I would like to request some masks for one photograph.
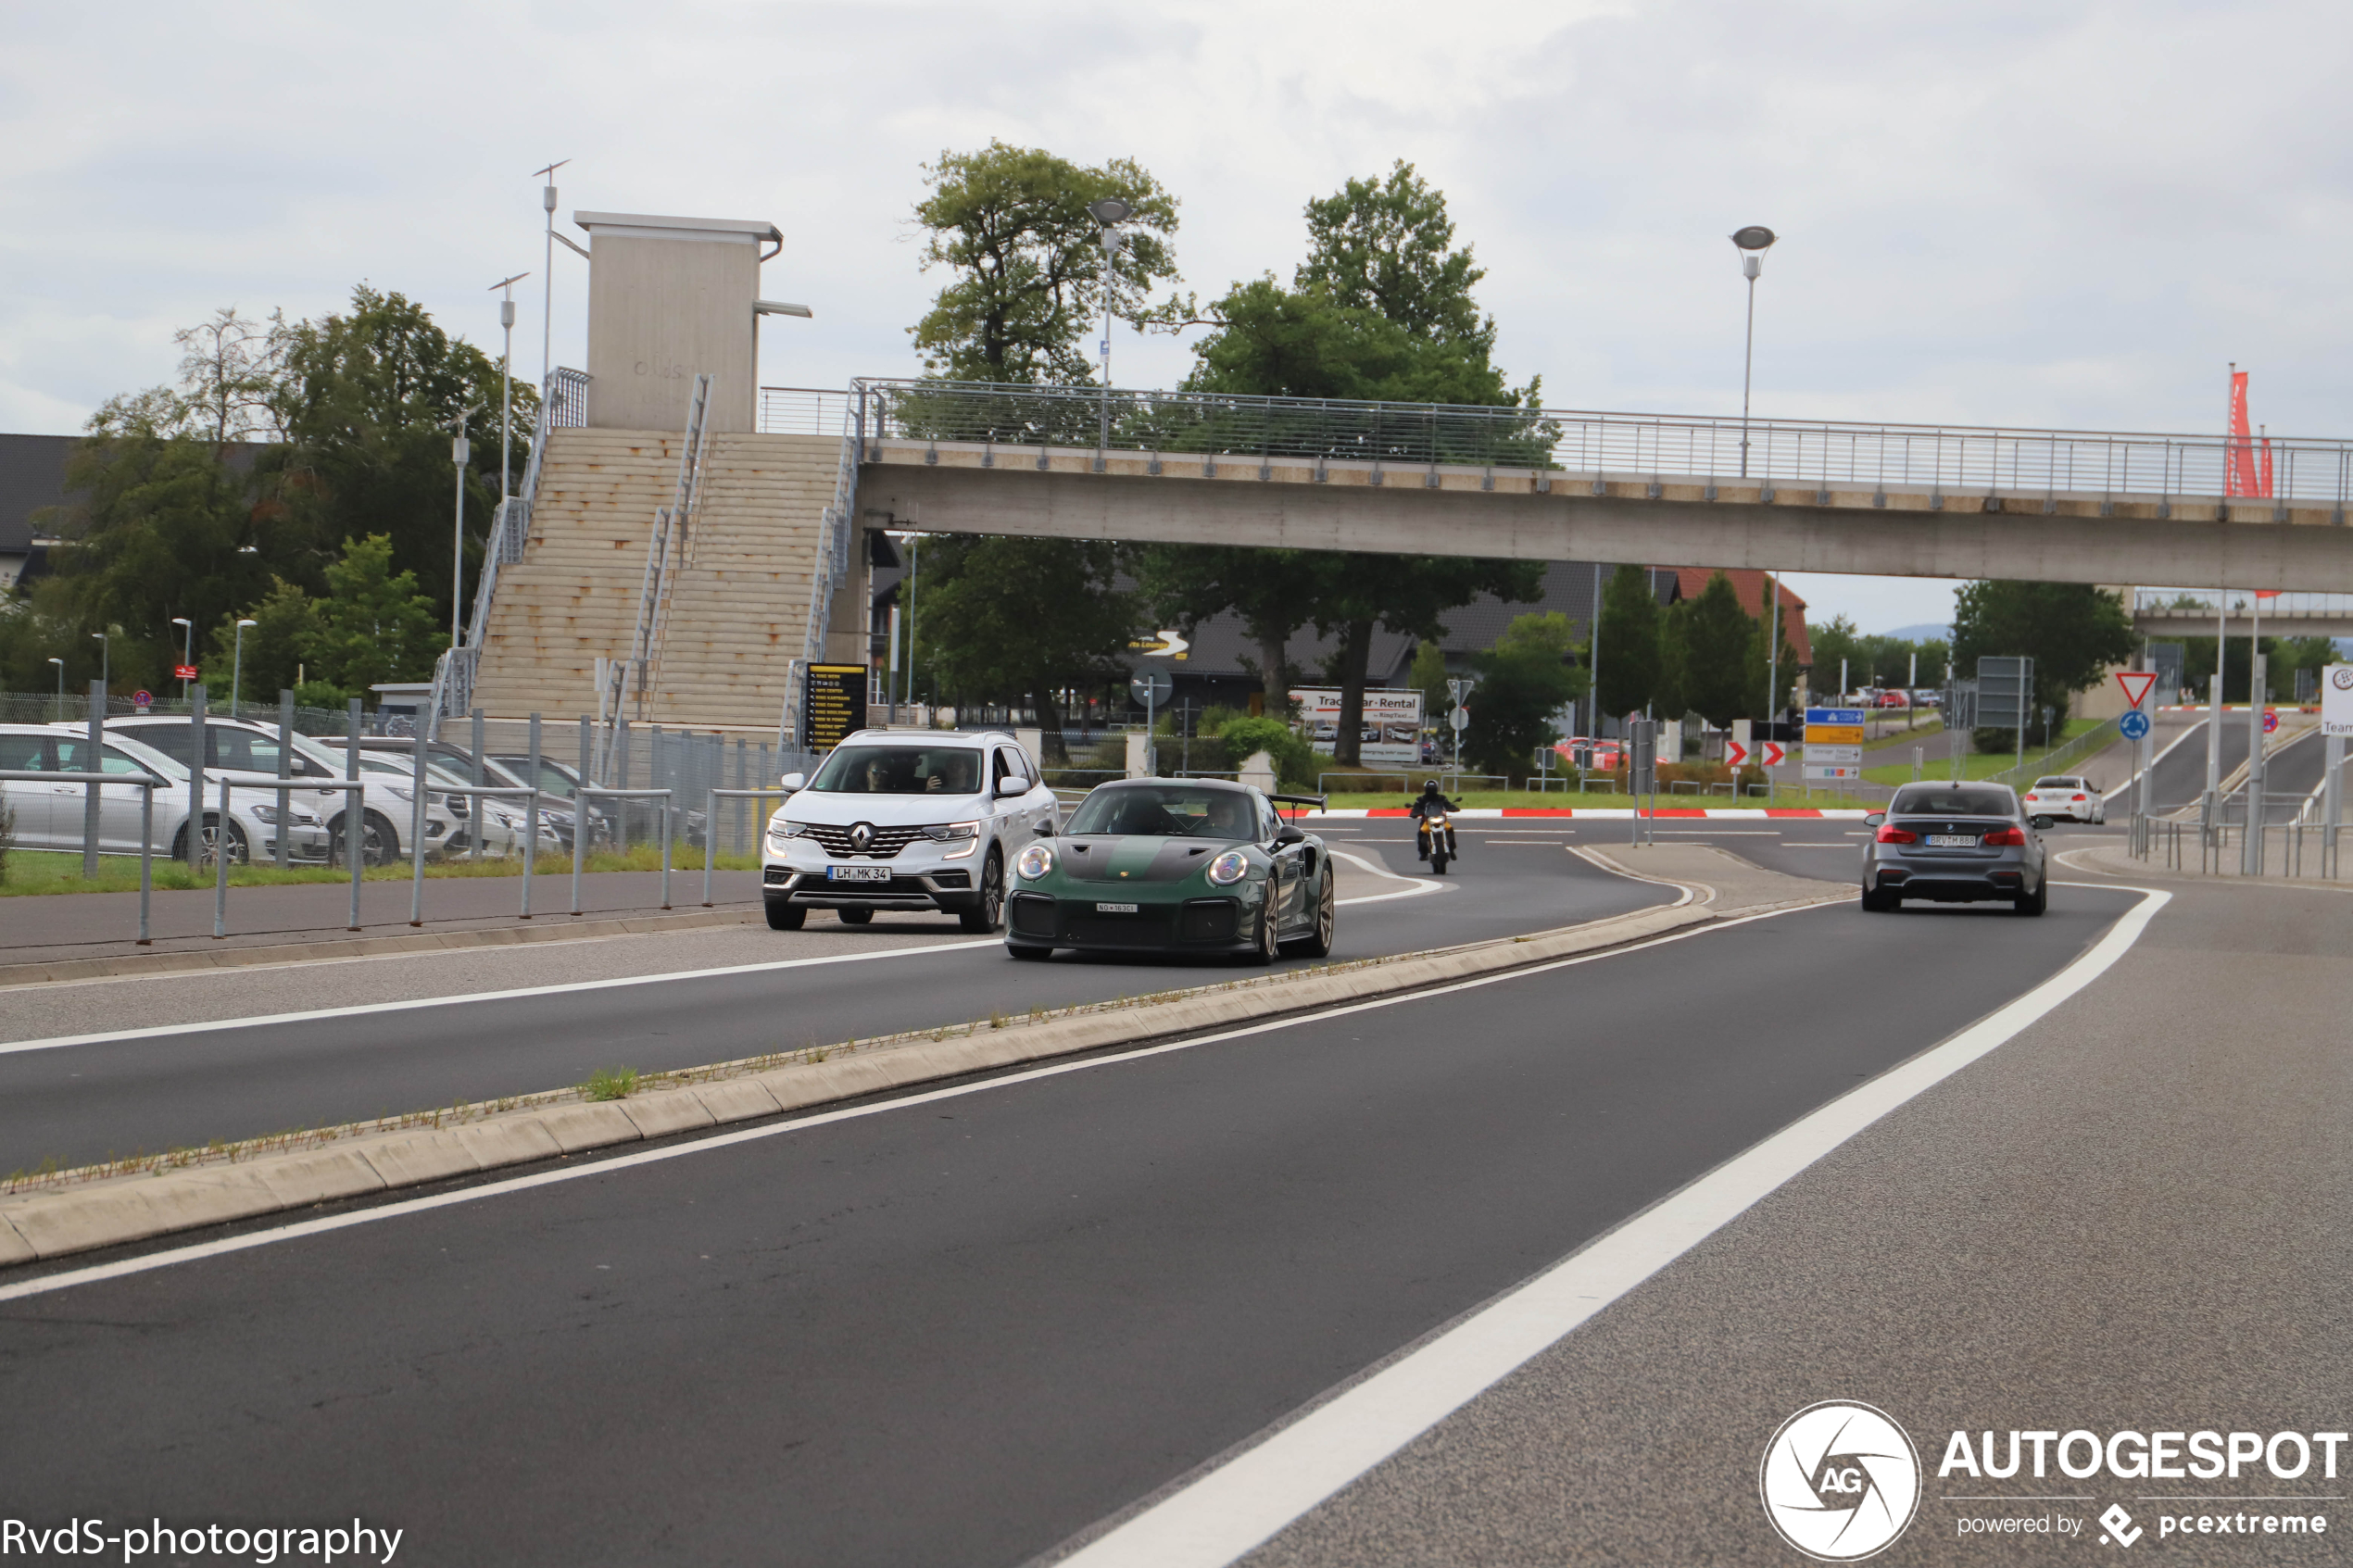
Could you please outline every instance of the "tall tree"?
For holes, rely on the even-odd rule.
[[[1176,228],[1178,201],[1134,160],[1120,158],[1089,169],[1040,149],[1018,148],[995,140],[980,152],[946,152],[925,170],[930,194],[916,205],[915,220],[925,232],[921,267],[948,266],[955,274],[911,332],[928,375],[968,382],[1091,383],[1095,362],[1086,350],[1109,298],[1113,314],[1141,325],[1190,314],[1190,301],[1148,302],[1154,284],[1177,277],[1170,239]],[[1132,208],[1115,265],[1107,269],[1100,223],[1088,207],[1104,197],[1121,199]]]
[[[924,585],[917,627],[917,661],[953,699],[1032,703],[1040,714],[1045,748],[1058,760],[1063,754],[1061,690],[1097,688],[1123,672],[1138,619],[1135,595],[1120,586],[1124,549],[1111,543],[1002,536],[930,538],[923,554]]]
[[[1974,679],[1979,657],[2022,656],[2034,659],[2033,706],[2064,717],[2074,694],[2096,684],[2107,667],[2125,662],[2137,646],[2130,617],[2119,596],[2090,585],[1993,580],[1969,583],[1957,592],[1952,659],[1961,679]]]
[[[1603,711],[1622,716],[1645,709],[1659,696],[1662,655],[1661,613],[1647,569],[1621,564],[1606,583],[1599,624],[1599,698]]]
[[[315,622],[303,646],[321,682],[342,696],[360,695],[374,683],[420,680],[427,676],[447,641],[433,600],[418,591],[417,572],[394,570],[393,541],[380,534],[359,540],[346,540],[340,559],[324,570],[330,593],[314,606]]]
[[[1201,621],[1228,610],[1238,612],[1257,651],[1265,715],[1287,720],[1290,708],[1289,639],[1310,619],[1313,596],[1327,562],[1315,553],[1290,550],[1162,545],[1150,547],[1139,558],[1139,574],[1141,597],[1155,618],[1190,633]]]
[[[1755,716],[1763,681],[1753,693],[1745,677],[1756,621],[1745,612],[1727,574],[1714,572],[1700,595],[1675,617],[1683,702],[1715,726],[1725,727],[1735,718]],[[1603,672],[1605,681],[1608,671],[1605,660]]]
[[[1565,615],[1554,612],[1516,616],[1491,649],[1474,655],[1472,664],[1480,678],[1470,697],[1470,725],[1465,735],[1466,756],[1480,770],[1519,780],[1529,771],[1535,752],[1562,737],[1554,719],[1585,689],[1585,673],[1573,665],[1579,637],[1577,628]]]

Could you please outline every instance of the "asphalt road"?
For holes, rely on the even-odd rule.
[[[1027,1074],[633,1165],[578,1164],[583,1175],[25,1298],[0,1306],[0,1460],[13,1515],[196,1522],[362,1518],[408,1530],[403,1562],[1017,1564],[1137,1501],[1847,1089],[1936,1042],[2066,965],[2134,897],[2069,889],[2042,921],[1983,908],[1867,916],[1849,902],[1763,919],[1547,971],[1082,1069]]]
[[[792,970],[698,977],[502,999],[455,998],[444,1005],[241,1027],[192,1024],[158,1036],[31,1050],[0,1048],[0,1172],[202,1144],[572,1085],[600,1067],[681,1068],[854,1038],[1214,982],[1231,972],[1220,962],[1061,955],[1049,964],[1014,964],[996,942],[956,936],[953,923],[936,917],[878,917],[859,934],[879,947],[920,933],[936,949],[876,962],[812,962]],[[1611,875],[1550,843],[1488,852],[1474,843],[1464,863],[1427,887],[1350,873],[1357,902],[1340,909],[1334,958],[1367,957],[1503,936],[1582,922],[1671,899],[1672,891]],[[46,1035],[155,1026],[157,993],[178,983],[170,977],[49,989],[44,997],[0,996],[0,1038],[12,1010],[41,1009]],[[1407,874],[1417,869],[1404,823],[1334,822],[1331,846]],[[336,965],[277,972],[271,997],[301,986],[301,1001],[258,1002],[229,1013],[254,1016],[334,1005]],[[239,994],[233,981],[211,985],[216,999]]]

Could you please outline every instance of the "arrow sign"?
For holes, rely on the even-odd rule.
[[[1749,764],[1750,746],[1743,742],[1728,739],[1726,743],[1725,760],[1727,767],[1737,770]]]
[[[1186,658],[1189,646],[1189,640],[1175,631],[1163,629],[1144,637],[1132,640],[1127,645],[1130,650],[1152,657]]]
[[[2132,671],[2117,671],[2116,677],[2131,708],[2137,709],[2142,709],[2157,679],[2156,672]]]
[[[1784,746],[1780,743],[1772,741],[1762,742],[1762,762],[1765,767],[1769,768],[1780,766],[1784,762],[1786,754]]]

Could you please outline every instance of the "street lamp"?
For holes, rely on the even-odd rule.
[[[558,206],[558,190],[553,181],[554,172],[573,160],[566,159],[553,162],[534,175],[546,177],[542,202],[546,223],[545,267],[548,278],[543,288],[543,363],[540,388],[542,398],[547,396],[551,360],[552,285],[552,250],[557,237],[553,232],[553,215]]]
[[[102,688],[110,687],[110,642],[108,633],[103,631],[91,633],[94,639],[102,642]]]
[[[1099,449],[1108,445],[1108,396],[1111,383],[1110,357],[1116,259],[1125,233],[1117,226],[1132,214],[1133,208],[1124,199],[1106,197],[1089,204],[1088,211],[1102,225],[1101,241],[1104,253],[1105,324],[1101,347],[1102,369],[1102,384]]]
[[[241,686],[242,640],[245,629],[258,624],[253,619],[241,619],[235,622],[235,638],[233,666],[233,685],[231,713],[233,719],[238,717],[238,704]]]
[[[64,722],[64,660],[57,657],[50,657],[47,661],[57,668],[57,722]]]
[[[464,483],[470,457],[470,444],[464,433],[466,422],[479,406],[470,406],[457,416],[451,449],[455,478],[455,518],[453,534],[452,622],[450,647],[454,655],[461,641],[462,611],[462,569]]]
[[[511,295],[512,285],[530,275],[526,273],[513,275],[489,286],[493,290],[504,290],[499,313],[504,341],[501,364],[502,384],[501,452],[502,458],[500,499],[503,504],[509,497],[510,487],[511,361],[511,334],[516,317]]]
[[[187,618],[172,618],[170,623],[184,629],[182,669],[193,667],[193,621]],[[189,696],[189,679],[182,677],[182,694],[183,699]]]
[[[1738,230],[1730,237],[1741,253],[1743,271],[1748,284],[1747,324],[1744,352],[1743,419],[1741,446],[1741,477],[1745,478],[1748,472],[1748,433],[1751,374],[1753,353],[1755,284],[1761,271],[1762,253],[1775,244],[1778,236],[1769,229],[1760,225],[1751,225]]]

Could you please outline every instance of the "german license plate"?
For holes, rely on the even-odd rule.
[[[836,865],[827,867],[828,881],[842,883],[887,883],[890,877],[889,869],[879,866],[847,866]]]
[[[1094,911],[1099,914],[1136,914],[1139,910],[1139,906],[1132,902],[1099,902],[1094,905]]]
[[[1972,834],[1929,834],[1925,841],[1929,847],[1975,847],[1979,846],[1979,836]]]

